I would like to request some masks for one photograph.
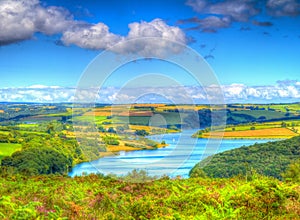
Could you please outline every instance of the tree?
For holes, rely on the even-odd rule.
[[[104,127],[100,125],[98,127],[98,131],[101,132],[105,132],[106,131]]]
[[[290,164],[286,171],[286,172],[283,173],[282,176],[286,181],[291,181],[295,182],[300,183],[300,159],[298,159],[298,160]]]
[[[116,133],[116,131],[113,127],[109,127],[108,132],[111,133]]]
[[[287,127],[287,126],[286,122],[282,122],[281,125],[281,127]]]
[[[57,173],[62,174],[67,173],[68,169],[72,167],[72,159],[57,151],[51,148],[47,147],[41,148],[29,148],[13,153],[11,157],[7,157],[3,158],[1,166],[15,167],[16,171],[22,173],[26,175],[51,174]]]
[[[149,133],[143,129],[141,130],[137,130],[136,129],[135,134],[139,136],[144,136],[149,135]]]
[[[103,142],[104,140],[105,144],[110,145],[119,145],[119,142],[117,138],[112,136],[107,136],[103,137]]]

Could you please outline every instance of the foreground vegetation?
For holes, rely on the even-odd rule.
[[[60,176],[46,176],[26,177],[18,175],[9,176],[3,173],[0,182],[0,218],[5,219],[297,219],[300,214],[300,186],[291,182],[287,183],[271,178],[257,175],[253,175],[251,179],[246,180],[242,177],[226,179],[194,178],[188,179],[171,179],[165,178],[154,181],[139,183],[124,181],[98,175],[92,175],[72,178]]]

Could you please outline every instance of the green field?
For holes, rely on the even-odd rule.
[[[239,131],[251,130],[251,127],[255,127],[256,130],[272,128],[277,128],[282,127],[282,123],[286,123],[286,127],[291,129],[292,127],[296,127],[300,125],[300,120],[290,120],[292,121],[287,120],[285,121],[270,122],[262,123],[254,123],[250,124],[230,125],[225,128],[225,131],[233,131],[231,130]]]
[[[37,124],[18,124],[17,127],[24,128],[31,128],[36,127],[39,125]]]
[[[8,156],[10,156],[16,151],[20,149],[21,149],[21,144],[4,143],[0,143],[0,161],[3,157]]]
[[[92,122],[99,123],[107,119],[107,117],[105,116],[77,116],[73,118],[74,121],[85,122]]]
[[[130,117],[124,116],[117,116],[113,119],[117,119],[120,123],[124,122],[124,123],[129,121],[129,124],[138,125],[149,125],[149,124],[151,117],[149,116],[128,116]],[[160,112],[159,115],[161,115],[164,119],[165,120],[167,125],[175,125],[183,123],[181,118],[182,114],[174,112]]]
[[[232,112],[232,115],[239,114],[244,114],[249,115],[256,118],[262,117],[262,116],[266,117],[266,120],[281,118],[284,118],[286,113],[282,112],[275,111],[261,110],[239,110],[241,111],[236,111]]]

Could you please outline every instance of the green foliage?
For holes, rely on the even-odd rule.
[[[112,133],[116,133],[116,131],[113,127],[109,127],[107,131],[107,132]]]
[[[274,142],[270,142],[261,144],[257,144],[247,147],[243,147],[223,152],[207,158],[200,162],[190,171],[190,176],[196,176],[200,169],[204,171],[207,176],[212,177],[230,177],[238,175],[245,175],[252,169],[256,170],[259,173],[264,175],[271,176],[282,179],[281,173],[285,172],[291,162],[300,157],[300,137],[295,137],[290,139]]]
[[[248,181],[239,178],[223,179],[198,178],[184,179],[172,179],[166,178],[154,180],[147,176],[145,172],[135,171],[123,178],[130,181],[125,181],[93,174],[88,176],[71,178],[59,176],[46,176],[26,177],[18,175],[7,175],[0,178],[0,188],[0,218],[9,219],[298,219],[300,210],[300,189],[292,183],[281,182],[276,179],[260,176]],[[134,179],[139,181],[131,181]]]
[[[297,182],[295,183],[300,183],[300,159],[299,159],[294,162],[293,162],[289,165],[287,169],[282,175],[284,179],[284,180],[288,181]]]
[[[30,148],[20,151],[13,153],[11,157],[3,157],[1,165],[5,167],[6,166],[14,167],[18,173],[23,173],[27,175],[50,174],[54,174],[56,173],[63,174],[67,173],[72,166],[72,159],[64,155],[53,149],[46,147],[42,148]]]
[[[130,172],[126,175],[120,178],[123,180],[128,182],[141,183],[155,180],[158,177],[154,177],[148,176],[147,172],[144,170],[140,170],[134,169],[134,170]]]
[[[141,136],[145,136],[149,135],[149,133],[143,129],[139,130],[136,130],[135,133],[136,135]]]
[[[117,137],[111,136],[105,136],[104,135],[103,140],[105,143],[105,144],[110,145],[119,145],[119,142]]]

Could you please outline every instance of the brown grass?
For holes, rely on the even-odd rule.
[[[87,113],[83,114],[83,116],[111,116],[112,112],[111,114],[111,111],[108,111],[104,110],[100,111],[96,110],[98,111],[85,112]]]
[[[122,145],[117,146],[111,145],[109,145],[106,147],[107,151],[111,152],[126,151],[141,150],[144,148],[138,148]]]
[[[134,104],[130,106],[133,107],[156,107],[154,108],[158,107],[165,106],[165,104]]]
[[[293,137],[299,135],[286,128],[269,128],[267,129],[254,130],[238,131],[230,131],[224,132],[224,136],[222,132],[211,132],[203,134],[202,137],[207,138],[221,137],[228,138],[280,138]]]
[[[129,111],[125,112],[127,111],[123,112],[117,115],[120,116],[149,116],[149,117],[153,116],[153,113],[150,111],[131,111],[127,112]]]

